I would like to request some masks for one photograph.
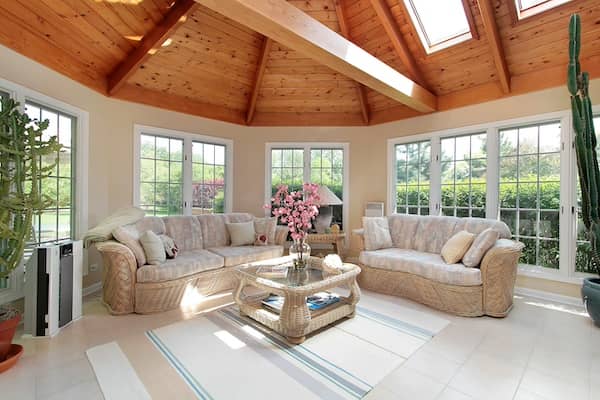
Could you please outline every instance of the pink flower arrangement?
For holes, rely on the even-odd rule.
[[[271,201],[272,205],[266,205],[265,208],[272,208],[274,217],[275,215],[281,223],[285,224],[289,227],[291,236],[293,240],[301,240],[305,238],[309,229],[312,227],[312,222],[318,214],[319,203],[318,189],[319,185],[311,183],[303,183],[303,191],[295,191],[289,192],[287,185],[280,185],[277,191]]]

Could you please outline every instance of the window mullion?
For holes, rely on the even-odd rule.
[[[577,169],[574,165],[573,149],[571,145],[573,139],[571,125],[569,116],[566,116],[561,119],[561,137],[560,160],[560,205],[559,222],[560,226],[559,231],[559,270],[562,275],[567,276],[572,276],[575,274],[576,262],[576,251],[577,247],[576,236],[577,213],[572,213],[573,207],[577,207]]]
[[[441,137],[436,137],[431,139],[430,175],[430,215],[440,215],[441,211]]]
[[[486,166],[486,179],[487,183],[486,188],[486,218],[491,219],[499,219],[499,176],[499,134],[497,129],[488,127],[486,141],[487,145]]]
[[[192,151],[193,143],[192,139],[188,137],[184,139],[183,152],[183,177],[182,175],[183,181],[183,215],[192,215],[192,211],[193,189],[192,184],[193,178]]]

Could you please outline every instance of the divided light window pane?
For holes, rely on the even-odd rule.
[[[53,168],[49,177],[44,179],[40,182],[40,191],[52,200],[51,205],[39,215],[34,217],[35,244],[68,239],[72,238],[74,222],[74,195],[75,191],[74,184],[74,160],[75,142],[77,121],[75,117],[62,112],[27,100],[25,110],[30,118],[41,121],[48,120],[50,124],[41,137],[48,139],[53,136],[57,137],[59,142],[64,146],[62,151],[54,154],[43,156],[39,161],[42,168],[47,166],[58,160],[58,165]]]
[[[410,214],[429,215],[430,187],[430,173],[431,145],[429,140],[413,143],[399,144],[395,146],[396,182],[396,212]]]
[[[304,150],[296,148],[280,148],[271,150],[271,180],[272,194],[275,193],[280,185],[288,185],[290,191],[295,190],[301,190],[304,182]]]
[[[463,5],[462,0],[446,0],[442,1],[424,0],[404,0],[408,11],[415,27],[425,48],[430,52],[443,48],[443,46],[437,49],[435,47],[454,39],[458,39],[456,43],[471,38],[470,28]]]
[[[560,172],[560,159],[561,127],[559,121],[541,124],[525,126],[501,130],[499,140],[500,163],[499,168],[499,195],[500,219],[508,225],[515,239],[523,242],[525,246],[520,263],[555,269],[559,269],[559,248]]]
[[[181,215],[183,211],[183,140],[155,135],[142,134],[140,150],[140,207],[150,215],[160,216]]]
[[[216,144],[193,141],[192,144],[192,215],[203,214],[224,213],[225,209],[225,179],[226,173],[225,156],[226,152],[225,146]]]
[[[442,215],[462,217],[485,217],[486,209],[486,180],[487,162],[486,133],[476,133],[478,134],[441,138],[441,203]]]
[[[310,181],[319,185],[326,185],[339,199],[343,201],[343,178],[344,152],[342,149],[310,148]],[[333,205],[332,208],[333,217],[332,224],[338,224],[343,230],[343,205]]]

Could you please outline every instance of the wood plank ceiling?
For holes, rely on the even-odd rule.
[[[370,125],[411,117],[421,113],[326,66],[321,61],[280,43],[191,0],[27,0],[0,1],[0,43],[57,71],[101,93],[118,98],[244,125],[300,126],[305,125]],[[292,5],[431,92],[437,97],[437,110],[444,110],[565,84],[564,72],[567,61],[568,19],[573,12],[581,13],[583,29],[582,42],[583,67],[594,77],[600,77],[600,5],[597,0],[573,0],[555,9],[515,22],[514,0],[464,0],[472,26],[472,39],[430,54],[423,47],[402,0],[287,0]]]

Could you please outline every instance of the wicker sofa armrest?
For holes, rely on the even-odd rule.
[[[137,264],[135,257],[129,248],[115,241],[107,241],[94,244],[102,256],[104,268],[103,271],[103,300],[112,314],[125,314],[134,312],[134,298],[136,278]]]
[[[480,266],[483,285],[483,305],[485,314],[498,317],[503,317],[507,315],[511,308],[513,303],[513,295],[519,259],[524,245],[516,241],[505,239],[499,239],[492,248],[488,250],[484,256]]]
[[[275,244],[280,245],[284,245],[287,240],[288,232],[289,234],[289,227],[282,225],[277,225],[276,227],[275,240]]]
[[[361,228],[357,229],[353,229],[352,231],[352,235],[358,238],[359,246],[358,248],[359,252],[364,250],[364,228]]]

